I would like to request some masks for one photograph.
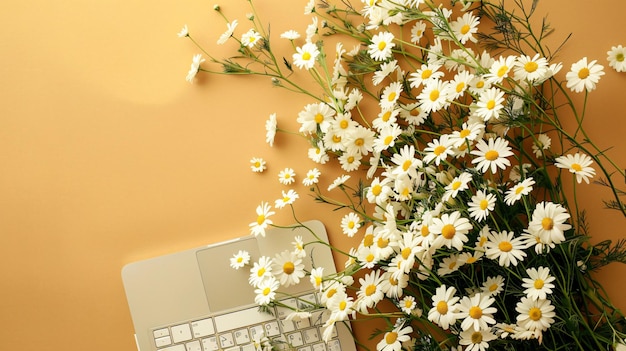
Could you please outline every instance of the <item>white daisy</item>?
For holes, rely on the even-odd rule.
[[[470,329],[464,331],[460,333],[459,345],[463,345],[468,346],[463,350],[470,351],[486,351],[489,347],[489,342],[493,340],[497,339],[497,336],[488,330],[474,330]]]
[[[262,38],[260,34],[253,29],[250,29],[250,30],[242,35],[241,40],[242,45],[247,46],[245,47],[251,48],[255,46]]]
[[[311,186],[318,183],[321,173],[317,168],[313,168],[307,172],[303,180],[302,181],[303,185],[307,186]]]
[[[313,68],[316,60],[320,53],[320,52],[316,44],[308,42],[301,47],[296,48],[296,52],[292,56],[294,63],[297,67],[301,69],[303,68],[307,70]]]
[[[462,16],[458,17],[455,21],[451,22],[450,25],[452,32],[457,39],[464,45],[468,40],[475,43],[478,40],[473,35],[478,32],[479,17],[474,16],[471,12],[467,12]]]
[[[475,293],[472,297],[464,296],[459,303],[458,312],[459,319],[463,319],[461,326],[462,330],[470,330],[471,327],[474,331],[486,330],[489,329],[489,325],[494,324],[496,322],[492,315],[497,312],[497,308],[491,306],[496,300],[488,294]]]
[[[366,314],[368,308],[373,308],[384,298],[384,294],[381,288],[382,279],[381,270],[374,270],[367,274],[363,278],[359,278],[359,282],[360,286],[355,303],[357,305],[357,309]]]
[[[295,178],[296,174],[294,170],[291,168],[285,168],[279,172],[278,177],[280,183],[285,185],[289,185],[295,182]]]
[[[576,175],[577,182],[580,183],[584,181],[589,185],[589,179],[595,177],[595,169],[590,166],[594,162],[587,154],[577,153],[573,155],[570,154],[559,157],[555,159],[555,167],[567,169],[572,173]]]
[[[426,28],[426,24],[425,22],[420,20],[421,21],[416,21],[411,29],[411,42],[416,43],[418,43],[423,36]]]
[[[186,25],[184,25],[178,34],[177,34],[179,38],[188,37],[189,35],[188,26]]]
[[[539,202],[532,213],[531,220],[528,225],[528,231],[532,234],[536,235],[541,241],[543,243],[548,245],[552,244],[558,244],[565,241],[564,231],[571,229],[571,225],[567,224],[566,222],[570,217],[566,209],[559,204],[555,204],[551,202]]]
[[[348,149],[342,154],[338,158],[341,167],[344,171],[349,172],[357,170],[361,166],[362,154],[355,149]]]
[[[250,255],[247,251],[243,250],[240,250],[230,258],[230,266],[235,269],[239,269],[242,268],[248,264],[249,264],[250,260]]]
[[[454,247],[456,250],[461,251],[464,243],[468,241],[467,233],[472,229],[472,225],[467,218],[462,217],[460,211],[455,211],[449,214],[442,214],[440,218],[433,218],[433,223],[429,227],[431,232],[436,235],[433,245],[434,248],[439,248],[445,246],[448,248]]]
[[[491,119],[496,119],[496,120],[500,118],[500,111],[504,108],[503,104],[505,100],[503,91],[495,87],[493,87],[481,93],[478,100],[476,104],[477,107],[475,111],[475,114],[483,118],[485,122],[489,121]]]
[[[308,153],[307,154],[310,159],[315,162],[320,164],[324,164],[330,160],[330,158],[325,147],[323,142],[319,141],[317,144],[317,147],[313,147],[308,149]]]
[[[468,205],[469,216],[474,219],[480,222],[484,221],[495,207],[496,200],[496,196],[491,193],[487,193],[482,190],[478,190],[474,196],[473,195]]]
[[[273,147],[275,137],[277,130],[277,120],[276,113],[271,113],[273,114],[270,114],[268,119],[265,123],[266,135],[265,141],[269,144],[270,147]]]
[[[477,169],[484,173],[489,169],[490,169],[492,173],[496,173],[498,168],[503,169],[510,165],[510,161],[505,158],[513,155],[513,153],[507,140],[498,137],[496,138],[489,138],[488,143],[481,139],[476,146],[477,150],[473,150],[469,153],[478,157],[472,159],[472,163],[477,163]]]
[[[197,54],[193,56],[191,66],[187,74],[186,79],[189,83],[193,83],[194,79],[196,76],[200,68],[200,64],[204,62],[205,60],[202,56],[201,54]]]
[[[381,341],[380,340],[376,347],[377,351],[400,351],[402,348],[402,344],[410,340],[411,336],[410,335],[413,331],[412,327],[410,326],[403,327],[403,325],[397,326],[391,331],[385,333]]]
[[[222,34],[220,36],[217,41],[217,44],[220,45],[224,44],[232,35],[238,24],[238,22],[235,18],[231,23],[227,23],[227,30]]]
[[[383,178],[382,181],[379,177],[375,177],[372,181],[370,185],[367,189],[367,193],[366,196],[369,203],[373,203],[380,204],[385,203],[393,193],[392,189],[388,184],[392,181],[388,178]]]
[[[343,233],[349,237],[353,237],[360,228],[361,226],[361,219],[356,213],[350,212],[342,218],[341,222],[341,226]]]
[[[545,155],[545,150],[549,150],[551,146],[551,139],[548,135],[544,134],[538,134],[540,135],[536,135],[536,139],[532,141],[534,142],[532,144],[532,149],[534,153],[537,158],[541,158]]]
[[[529,268],[525,270],[529,277],[530,278],[523,278],[523,282],[522,287],[527,288],[523,291],[529,299],[537,300],[540,299],[546,299],[548,294],[552,294],[552,290],[556,286],[552,283],[557,279],[550,275],[550,269],[547,267],[539,267],[537,268]]]
[[[463,172],[458,176],[453,179],[445,188],[446,191],[442,197],[442,201],[447,201],[451,198],[455,198],[459,192],[469,189],[469,184],[472,179],[472,175],[467,172]]]
[[[523,327],[529,330],[534,330],[545,331],[554,323],[556,315],[554,311],[555,307],[551,304],[550,300],[544,299],[534,300],[526,297],[522,297],[520,302],[517,303],[516,310],[519,314],[517,317],[517,322]]]
[[[506,191],[505,199],[505,203],[510,206],[522,198],[522,196],[528,195],[533,189],[532,185],[536,184],[532,177],[529,177],[520,182],[519,182],[512,187]]]
[[[343,321],[348,319],[350,315],[352,315],[354,311],[354,302],[352,297],[347,295],[345,291],[338,291],[330,297],[327,302],[326,305],[327,308],[331,313],[329,320],[336,321]]]
[[[262,202],[256,209],[257,218],[256,221],[249,224],[250,229],[251,233],[256,236],[260,235],[265,237],[265,231],[273,222],[268,218],[276,213],[271,211],[271,207],[267,202]]]
[[[256,295],[255,298],[255,303],[261,306],[270,304],[274,300],[276,296],[276,292],[280,285],[278,281],[275,277],[271,276],[259,282],[254,291]]]
[[[390,148],[394,146],[397,138],[402,134],[403,130],[396,124],[390,126],[386,126],[381,129],[377,137],[374,139],[373,146],[375,152],[379,153]]]
[[[350,179],[350,176],[348,175],[342,175],[338,177],[329,185],[327,190],[330,191],[334,189],[343,185],[346,181]]]
[[[614,69],[618,72],[626,72],[626,48],[621,45],[617,46],[612,46],[611,50],[607,51],[607,59],[609,62],[609,66]]]
[[[373,84],[376,85],[380,84],[386,77],[398,68],[397,61],[398,60],[392,60],[388,62],[384,62],[381,64],[376,72],[375,71],[372,80]],[[355,91],[359,91],[361,90],[355,89]]]
[[[433,162],[438,166],[441,162],[446,160],[449,155],[450,157],[454,153],[452,140],[450,139],[450,135],[444,134],[439,138],[433,140],[427,144],[427,147],[423,149],[427,154],[423,157],[423,162],[428,163],[426,164]]]
[[[492,64],[489,71],[485,76],[486,81],[490,83],[500,83],[506,78],[513,67],[515,63],[515,56],[509,56],[507,57],[500,57],[496,60]]]
[[[285,32],[283,32],[280,36],[280,38],[291,40],[295,40],[299,38],[300,38],[301,35],[296,31],[294,30],[289,30]]]
[[[427,112],[435,112],[447,106],[448,102],[448,86],[446,82],[436,79],[434,80],[429,80],[425,86],[417,97],[420,104],[420,108]]]
[[[282,193],[282,197],[281,198],[276,200],[275,203],[275,207],[280,209],[284,207],[284,206],[293,204],[299,197],[299,196],[295,190],[291,189],[289,189],[286,193],[283,189]]]
[[[252,268],[250,269],[249,284],[255,287],[259,285],[262,281],[272,276],[272,258],[265,256],[261,256],[258,261],[254,263]]]
[[[416,72],[410,74],[409,79],[411,89],[412,88],[416,88],[422,85],[426,85],[427,82],[440,79],[444,76],[444,72],[438,70],[441,66],[440,64],[432,63],[427,63],[418,68]]]
[[[481,289],[484,293],[493,296],[499,295],[498,294],[503,291],[505,279],[500,275],[493,277],[488,277],[482,285]]]
[[[594,90],[601,76],[605,74],[603,65],[595,63],[598,61],[594,60],[588,62],[586,56],[572,65],[571,70],[566,75],[567,82],[566,86],[576,93],[586,90],[588,92]]]
[[[274,258],[272,271],[275,272],[274,275],[279,281],[281,285],[286,287],[298,284],[305,275],[304,267],[305,267],[301,257],[298,257],[295,252],[287,250],[276,255],[275,260]]]
[[[324,279],[324,267],[317,267],[313,269],[312,269],[310,273],[310,282],[313,288],[317,291],[322,291]]]
[[[442,285],[436,288],[435,293],[432,298],[432,306],[428,313],[428,320],[438,325],[443,329],[447,330],[450,326],[454,324],[458,318],[457,312],[459,297],[455,296],[457,290],[454,286],[448,287],[446,285]]]
[[[398,302],[398,305],[402,311],[403,312],[408,315],[412,315],[414,311],[417,307],[417,304],[414,297],[408,295],[404,297]]]
[[[527,55],[522,55],[517,58],[514,64],[514,79],[520,82],[527,81],[533,83],[541,80],[547,74],[548,70],[548,62],[546,58],[542,57],[541,58],[539,54],[535,54],[532,58]]]
[[[493,260],[498,260],[499,266],[508,267],[512,264],[515,266],[527,256],[524,250],[526,246],[524,239],[520,237],[515,238],[513,232],[501,231],[503,232],[491,232],[488,236],[488,240],[485,244],[485,256]]]
[[[392,56],[392,50],[395,45],[393,42],[394,38],[393,34],[389,32],[383,32],[376,34],[372,37],[371,42],[368,46],[368,53],[373,60],[380,61],[384,61]]]
[[[382,95],[379,101],[379,105],[380,105],[382,109],[392,109],[396,104],[402,92],[402,82],[393,82],[383,90]]]
[[[312,134],[317,132],[319,127],[320,132],[327,132],[335,115],[335,110],[331,108],[328,104],[322,102],[318,103],[307,104],[302,111],[298,112],[297,122],[301,124],[299,131],[302,133]]]
[[[262,172],[266,170],[266,163],[264,159],[257,157],[253,157],[250,161],[250,166],[252,171],[255,172]]]

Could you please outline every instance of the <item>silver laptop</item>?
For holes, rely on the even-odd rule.
[[[271,342],[274,347],[298,351],[355,351],[356,347],[348,325],[337,323],[329,342],[322,341],[323,324],[328,317],[328,310],[314,310],[310,318],[295,320],[285,319],[289,311],[283,308],[272,308],[271,313],[261,312],[254,302],[254,290],[248,283],[249,267],[237,270],[230,267],[230,258],[241,249],[249,252],[253,263],[262,256],[272,257],[285,250],[293,250],[294,236],[302,236],[305,243],[313,240],[312,236],[305,228],[291,229],[272,228],[262,237],[247,236],[219,243],[128,264],[122,269],[122,277],[133,322],[138,350],[144,351],[256,351],[263,348],[258,341],[263,337]],[[278,298],[287,305],[305,308],[315,301],[319,301],[308,279],[303,279],[299,284],[279,291],[298,297]],[[331,250],[325,245],[307,245],[307,256],[306,269],[310,270],[313,262],[318,266],[324,266],[325,273],[334,268]],[[317,220],[304,223],[323,240],[328,240],[324,225]]]

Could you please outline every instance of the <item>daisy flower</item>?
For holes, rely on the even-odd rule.
[[[331,313],[329,320],[336,321],[343,321],[348,319],[350,315],[352,315],[354,311],[353,309],[354,303],[353,298],[347,295],[345,291],[338,291],[327,300],[326,307]]]
[[[298,284],[301,278],[305,277],[304,264],[301,258],[299,257],[293,252],[286,250],[276,255],[276,256],[273,262],[273,272],[277,272],[274,275],[281,285],[287,287]]]
[[[517,303],[516,310],[519,314],[517,317],[517,322],[523,327],[529,330],[534,330],[545,331],[554,323],[556,315],[554,311],[555,307],[551,304],[550,300],[544,299],[534,300],[526,297],[522,297],[520,302]]]
[[[393,60],[391,61],[382,63],[374,74],[372,78],[372,81],[374,85],[378,85],[379,84],[388,76],[398,68],[397,61],[398,60]],[[355,89],[355,91],[360,91],[357,89]]]
[[[413,311],[417,308],[417,304],[414,297],[412,296],[404,296],[398,303],[398,305],[402,311],[403,312],[408,315],[412,315]]]
[[[337,158],[340,164],[342,169],[347,172],[356,171],[361,165],[362,155],[357,150],[353,149],[348,149],[350,150],[345,151],[342,155]]]
[[[334,180],[332,184],[329,185],[327,190],[330,191],[334,189],[343,185],[346,181],[350,179],[350,176],[348,175],[341,175]]]
[[[248,252],[244,250],[240,250],[230,258],[230,266],[235,269],[238,269],[242,268],[248,264],[249,264],[250,260],[250,256]]]
[[[177,34],[179,38],[181,38],[189,36],[188,26],[186,25],[184,25],[180,32]]]
[[[490,68],[489,72],[485,75],[485,79],[490,83],[500,83],[506,78],[513,67],[515,63],[515,56],[509,56],[507,57],[500,57],[494,61]]]
[[[250,269],[249,284],[256,287],[264,280],[272,276],[272,258],[265,256],[261,256],[258,261],[254,263],[252,268]]]
[[[436,79],[434,80],[429,80],[426,84],[421,93],[416,97],[420,104],[420,108],[427,112],[435,112],[445,107],[448,103],[448,86],[446,82]]]
[[[510,206],[522,198],[522,196],[528,195],[533,189],[532,185],[536,184],[532,177],[529,177],[520,182],[519,182],[512,187],[506,191],[505,199],[505,203]]]
[[[313,147],[308,149],[308,153],[307,154],[310,159],[315,162],[320,164],[324,164],[330,160],[330,158],[325,147],[323,142],[321,141],[317,142],[317,147]]]
[[[473,76],[468,70],[457,73],[449,83],[449,89],[450,99],[455,100],[462,96],[469,86],[469,84]]]
[[[279,182],[284,185],[289,185],[295,182],[295,175],[296,177],[295,171],[291,168],[286,168],[282,170],[278,173]]]
[[[372,308],[385,297],[381,287],[382,279],[381,270],[375,270],[359,279],[360,288],[357,294],[357,298],[355,302],[357,309],[366,314],[368,308]]]
[[[423,157],[423,162],[430,163],[434,160],[435,165],[439,165],[443,161],[445,161],[448,156],[453,155],[453,145],[448,134],[443,134],[439,139],[435,139],[428,143],[426,148],[424,148],[424,152],[428,153]]]
[[[264,159],[256,157],[254,157],[250,160],[251,166],[251,170],[254,172],[262,172],[266,170],[266,163]]]
[[[458,312],[459,319],[463,319],[461,326],[462,330],[470,330],[472,327],[474,331],[487,330],[490,324],[495,324],[495,320],[492,315],[497,312],[496,308],[491,306],[496,300],[488,294],[475,293],[472,297],[464,296],[459,303]]]
[[[396,104],[402,92],[402,82],[393,82],[384,89],[381,97],[379,101],[379,105],[380,105],[382,109],[392,109]]]
[[[409,80],[411,88],[416,88],[422,85],[426,85],[427,82],[440,79],[444,76],[444,72],[438,70],[441,66],[440,64],[432,63],[428,63],[423,65],[415,72],[410,74]]]
[[[520,164],[522,165],[517,164],[512,166],[509,173],[509,179],[514,182],[520,182],[529,172],[532,166],[531,164],[527,163]]]
[[[196,76],[200,68],[200,64],[204,62],[205,60],[202,56],[201,54],[197,54],[193,56],[191,66],[187,74],[186,79],[189,83],[193,83],[194,79]]]
[[[411,338],[410,333],[414,332],[411,326],[407,326],[403,328],[403,325],[397,326],[391,331],[385,333],[381,341],[376,346],[377,351],[400,351],[402,348],[402,344],[410,340]]]
[[[250,30],[242,35],[241,40],[242,45],[246,46],[250,48],[254,47],[262,38],[260,34],[253,29],[250,29]]]
[[[496,198],[495,194],[487,193],[482,190],[478,190],[474,196],[473,195],[468,205],[469,216],[479,222],[484,221],[490,213],[495,208]]]
[[[290,189],[286,192],[282,190],[282,198],[276,200],[275,203],[275,207],[280,209],[287,205],[292,205],[295,200],[299,198],[299,196],[296,191],[292,190],[294,189]]]
[[[343,233],[349,237],[353,237],[361,226],[360,221],[361,223],[361,219],[356,213],[352,212],[343,217],[341,221],[341,226]]]
[[[478,40],[473,35],[478,32],[479,17],[474,16],[471,12],[466,12],[463,16],[459,17],[454,21],[450,25],[452,32],[457,39],[464,45],[468,40],[475,43]]]
[[[566,209],[559,204],[555,204],[551,202],[542,202],[537,204],[532,214],[531,220],[528,226],[528,231],[540,238],[541,242],[547,244],[558,244],[565,241],[564,231],[569,230],[572,226],[566,223],[565,223],[570,217]]]
[[[572,65],[571,70],[566,75],[567,82],[566,86],[576,93],[586,90],[588,92],[594,90],[601,76],[605,74],[603,66],[596,63],[598,61],[594,60],[588,62],[586,56]]]
[[[298,32],[294,30],[290,30],[283,32],[280,36],[280,38],[291,40],[296,40],[296,39],[300,38],[301,35]]]
[[[292,244],[294,248],[293,253],[298,257],[302,258],[306,257],[307,253],[304,249],[304,244],[303,240],[301,236],[295,236],[294,238],[294,242],[292,242]]]
[[[507,140],[499,137],[495,138],[489,138],[488,143],[481,139],[476,146],[477,150],[473,150],[469,153],[478,157],[472,159],[472,163],[477,163],[477,169],[484,173],[489,169],[490,169],[492,173],[496,173],[498,168],[503,169],[510,165],[510,161],[505,158],[513,155],[513,153]]]
[[[273,145],[275,137],[277,130],[277,118],[275,113],[271,113],[273,114],[270,114],[268,120],[266,120],[265,125],[266,135],[265,139],[266,143],[268,143],[270,147],[273,147]]]
[[[411,29],[411,42],[416,43],[418,43],[423,36],[426,28],[426,24],[425,22],[420,20],[421,21],[416,21]]]
[[[323,287],[323,281],[324,275],[323,273],[324,267],[317,267],[313,269],[312,269],[310,273],[310,282],[314,289],[321,292]]]
[[[503,102],[505,101],[504,96],[504,92],[497,88],[493,87],[481,93],[478,100],[476,104],[477,107],[475,111],[475,114],[483,118],[485,122],[486,122],[493,118],[497,120],[500,116],[500,112],[504,107]]]
[[[497,339],[497,336],[488,330],[466,330],[462,332],[461,331],[460,336],[459,345],[463,345],[468,346],[463,350],[470,351],[486,351],[489,347],[489,341]]]
[[[363,155],[367,155],[369,152],[373,151],[373,144],[375,137],[375,132],[363,126],[359,125],[349,131],[351,132],[346,136],[346,149],[353,149],[359,152]]]
[[[385,203],[393,193],[392,189],[388,184],[392,181],[388,178],[383,178],[382,181],[379,177],[375,177],[367,189],[366,197],[369,203],[373,203],[380,204]]]
[[[250,229],[251,233],[256,236],[260,235],[265,237],[265,231],[273,222],[268,218],[276,213],[271,211],[271,207],[267,202],[262,202],[256,209],[257,218],[256,221],[249,224]]]
[[[417,168],[421,166],[421,161],[415,157],[415,147],[412,145],[404,145],[402,149],[400,149],[398,153],[396,153],[392,156],[391,161],[397,166],[393,168],[392,173],[393,175],[398,177],[406,175],[410,176],[412,178],[417,178]]]
[[[504,283],[504,277],[503,277],[499,275],[498,276],[492,277],[488,277],[484,283],[482,285],[481,289],[484,293],[493,296],[499,295],[498,294],[503,291]]]
[[[607,59],[609,62],[609,66],[614,69],[618,72],[626,72],[626,59],[625,61],[626,53],[626,48],[621,45],[618,46],[613,46],[607,53]]]
[[[292,55],[294,63],[298,68],[310,69],[315,65],[315,62],[320,53],[317,45],[311,42],[307,42],[301,47],[296,48],[296,52]]]
[[[224,44],[232,35],[238,24],[238,22],[235,18],[231,23],[227,23],[227,30],[222,34],[220,36],[217,41],[217,44],[220,45]]]
[[[428,313],[428,320],[438,325],[443,329],[447,329],[457,321],[457,302],[459,301],[459,297],[455,296],[456,292],[456,288],[452,286],[447,288],[446,285],[440,285],[436,290],[432,298],[432,307]]]
[[[472,174],[464,172],[453,179],[445,188],[446,191],[442,197],[442,201],[447,201],[451,198],[456,197],[459,192],[469,189],[469,183],[472,179]]]
[[[311,186],[318,183],[319,181],[319,177],[322,173],[316,168],[314,168],[306,172],[305,178],[302,181],[303,185],[307,186]]]
[[[546,299],[548,294],[552,294],[552,289],[556,286],[552,283],[556,278],[550,275],[550,270],[546,267],[539,267],[537,268],[530,268],[526,270],[529,278],[523,278],[523,282],[522,287],[527,289],[523,291],[529,299],[537,300],[540,299]]]
[[[255,303],[261,306],[270,304],[274,300],[276,296],[276,292],[280,285],[277,279],[272,276],[270,276],[259,283],[254,291],[256,295],[255,298]]]
[[[551,139],[548,135],[544,134],[540,134],[538,135],[537,135],[535,140],[533,140],[532,147],[532,149],[534,153],[537,158],[542,158],[544,155],[544,150],[546,150],[550,149],[551,145]]]
[[[441,218],[433,218],[433,222],[431,226],[429,226],[431,232],[437,235],[433,243],[433,247],[439,248],[445,246],[449,248],[453,247],[459,251],[461,251],[464,243],[468,241],[467,233],[472,229],[472,225],[467,218],[461,217],[461,213],[459,211],[455,211],[449,214],[445,214],[441,215]]]
[[[458,254],[451,254],[448,256],[443,258],[441,262],[440,263],[439,268],[436,273],[440,276],[444,276],[444,275],[452,273],[458,270],[460,267],[458,260]]]
[[[515,267],[519,261],[523,261],[526,254],[524,251],[526,245],[522,237],[514,238],[514,232],[501,231],[503,232],[491,232],[488,236],[488,240],[485,244],[486,251],[485,252],[486,257],[494,260],[498,260],[499,265],[505,267],[509,267],[512,263]]]
[[[542,57],[541,58],[539,54],[535,54],[532,58],[527,55],[522,55],[517,58],[514,64],[514,79],[520,82],[525,81],[533,82],[540,81],[547,74],[548,70],[548,62],[546,58]]]
[[[380,61],[384,61],[391,57],[392,53],[392,50],[395,45],[393,42],[394,38],[393,34],[389,32],[383,32],[376,34],[372,37],[371,42],[368,46],[368,53],[373,60]]]
[[[572,173],[576,175],[577,182],[580,183],[584,181],[589,185],[589,179],[595,176],[595,169],[589,166],[593,163],[593,160],[586,154],[577,153],[573,155],[569,154],[567,155],[561,156],[555,159],[555,167],[567,169]]]
[[[373,146],[375,152],[379,153],[390,148],[394,146],[397,138],[402,134],[403,130],[396,124],[390,126],[386,126],[381,129],[378,136],[374,139]]]
[[[323,132],[327,132],[335,115],[335,110],[331,108],[328,104],[321,102],[317,103],[307,104],[304,108],[304,110],[298,113],[297,122],[301,124],[299,131],[302,133],[307,133],[309,134],[316,133],[318,128]]]

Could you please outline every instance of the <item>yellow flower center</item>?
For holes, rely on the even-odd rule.
[[[544,285],[544,280],[543,280],[539,278],[534,281],[534,285],[535,289],[542,289]]]
[[[286,196],[284,197],[283,198],[283,202],[285,203],[289,203],[291,199],[289,198],[291,197]]]
[[[385,340],[388,345],[394,344],[396,341],[398,337],[398,334],[395,332],[388,332],[385,337]]]
[[[271,290],[269,287],[266,287],[263,291],[263,295],[266,296],[270,294]]]
[[[295,271],[295,267],[293,262],[286,262],[283,266],[283,271],[284,273],[289,275],[293,273]]]
[[[365,292],[366,296],[370,296],[374,294],[377,290],[376,286],[372,284],[366,287]]]
[[[484,199],[483,198],[480,202],[479,206],[482,211],[483,209],[483,211],[487,209],[489,204],[488,200]]]
[[[502,77],[508,72],[509,68],[508,66],[504,65],[498,69],[497,74],[498,77]]]
[[[384,142],[385,145],[390,145],[391,143],[394,139],[392,135],[388,135],[390,136],[385,137]]]
[[[533,61],[528,61],[524,66],[525,71],[529,73],[535,72],[538,68],[538,64],[537,63]]]
[[[472,306],[469,311],[469,316],[474,319],[479,319],[481,318],[483,313],[481,308],[478,306]]]
[[[476,88],[480,89],[484,87],[485,83],[485,81],[481,80],[476,83]]]
[[[448,310],[448,305],[446,301],[439,301],[436,307],[438,312],[443,315],[447,314]]]
[[[354,156],[349,156],[346,160],[348,164],[349,164],[353,163],[355,159]]]
[[[379,41],[378,48],[381,52],[382,51],[385,49],[387,44],[385,43],[387,42],[382,41],[380,43]]]
[[[394,92],[393,92],[389,94],[388,97],[388,101],[390,102],[394,101],[396,97],[396,93]]]
[[[390,285],[393,286],[397,286],[398,284],[398,280],[394,279],[396,278],[390,277],[388,280]]]
[[[429,227],[426,225],[422,225],[421,229],[421,233],[422,237],[425,237],[429,235],[430,233]]]
[[[456,86],[456,92],[459,93],[463,91],[465,87],[465,83],[463,82],[459,82]]]
[[[498,284],[495,283],[493,284],[489,287],[489,291],[492,292],[496,291],[498,288],[499,287]]]
[[[315,278],[315,282],[316,286],[317,286],[321,285],[322,281],[322,278],[320,276],[316,276]]]
[[[350,221],[347,226],[348,226],[349,229],[353,229],[355,227],[355,223],[352,221]]]
[[[435,101],[439,98],[440,94],[440,92],[439,91],[435,89],[436,90],[431,91],[429,97],[431,101]]]
[[[500,250],[500,251],[505,252],[510,252],[513,248],[512,244],[510,242],[506,241],[501,241],[498,246]]]
[[[471,27],[467,24],[466,24],[462,26],[460,32],[462,32],[460,33],[464,35],[466,34],[470,31]]]
[[[373,245],[373,241],[374,237],[372,234],[366,234],[364,238],[363,239],[363,244],[365,247],[369,247]]]
[[[580,69],[578,73],[578,77],[581,79],[586,79],[590,74],[590,72],[588,68],[584,67],[585,68]]]
[[[317,124],[319,124],[323,122],[324,120],[324,116],[320,113],[318,113],[316,114],[314,119]]]
[[[484,157],[489,161],[493,161],[499,158],[499,153],[495,150],[490,150],[486,152]]]
[[[618,53],[615,58],[615,60],[619,62],[623,62],[625,58],[625,55],[622,53]]]
[[[311,59],[311,54],[308,52],[306,52],[302,54],[302,60],[307,61]]]
[[[486,108],[490,110],[494,109],[496,105],[496,104],[495,100],[489,100],[486,105]]]
[[[467,265],[468,264],[471,264],[476,262],[477,260],[477,258],[473,256],[472,256],[470,257],[466,260]]]
[[[407,160],[403,163],[402,167],[404,171],[408,171],[408,170],[411,166],[412,165],[412,161],[411,160]]]
[[[332,141],[335,143],[340,143],[342,139],[341,136],[335,134],[334,136],[333,134]]]
[[[471,336],[471,340],[473,344],[478,344],[482,343],[483,337],[481,332],[473,332]]]
[[[582,166],[579,164],[575,163],[570,166],[571,170],[572,169],[576,172],[581,172],[582,170]]]
[[[456,266],[456,261],[451,261],[453,262],[449,263],[448,268],[451,270],[455,268]]]
[[[254,164],[255,167],[257,168],[261,166],[261,163],[258,161],[257,160]]]
[[[421,78],[424,79],[428,79],[432,74],[432,70],[430,69],[426,69],[422,71]]]
[[[442,231],[441,233],[444,238],[449,240],[453,238],[455,236],[456,232],[456,228],[451,224],[447,224],[443,226]]]
[[[345,310],[347,306],[347,302],[343,300],[339,303],[339,310],[343,311],[344,310]]]
[[[463,182],[458,181],[454,181],[456,182],[452,183],[452,189],[455,190],[459,189],[461,187],[462,183]]]
[[[354,143],[355,143],[355,145],[360,147],[360,146],[364,145],[365,142],[363,138],[357,138]]]
[[[257,272],[257,276],[260,277],[264,275],[266,271],[265,268],[261,267],[263,268],[260,268]]]
[[[410,247],[405,247],[401,252],[402,257],[405,261],[406,260],[411,256],[412,250]]]
[[[265,216],[263,215],[259,215],[257,218],[257,224],[261,225],[262,224],[265,222]]]
[[[236,261],[239,263],[242,263],[243,261],[243,257],[238,257]]]
[[[374,254],[370,253],[365,257],[365,260],[368,262],[373,262],[375,258]]]
[[[390,117],[391,119],[392,112],[390,111],[386,111],[381,117],[381,119],[385,122],[389,121]]]
[[[412,301],[408,299],[406,300],[405,300],[404,304],[405,308],[411,308],[413,305],[413,301]]]
[[[536,307],[534,307],[530,309],[528,315],[529,313],[529,318],[534,321],[537,321],[541,319],[542,315],[542,313],[540,309]]]
[[[515,193],[517,195],[518,195],[524,191],[525,187],[524,186],[520,186],[516,188]]]
[[[548,217],[544,217],[546,218],[543,218],[541,224],[544,230],[552,230],[554,226],[554,222],[553,222],[552,218]]]
[[[378,184],[377,184],[372,187],[372,194],[376,196],[380,195],[382,191],[382,186]]]
[[[471,131],[467,129],[464,129],[460,131],[459,135],[461,138],[465,138],[471,134]]]
[[[350,123],[346,120],[341,120],[339,124],[339,125],[341,129],[344,129],[348,128],[349,124]]]
[[[444,153],[446,149],[447,148],[439,144],[433,151],[434,154],[438,156]]]
[[[335,289],[329,289],[326,293],[326,297],[330,299],[331,298],[337,293],[337,290]]]
[[[387,239],[379,238],[377,242],[377,246],[380,248],[385,248],[387,247],[389,243],[389,239]]]

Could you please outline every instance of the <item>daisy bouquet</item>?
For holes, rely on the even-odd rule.
[[[217,44],[236,40],[240,49],[231,58],[217,59],[204,50],[194,57],[187,79],[192,83],[198,73],[269,76],[273,85],[309,96],[312,100],[298,114],[299,133],[311,142],[305,156],[320,164],[333,164],[344,173],[326,188],[319,185],[320,170],[312,168],[302,181],[320,202],[345,213],[340,226],[343,233],[359,240],[351,250],[336,250],[345,256],[345,270],[324,276],[324,266],[305,271],[301,262],[305,246],[324,243],[306,243],[295,237],[294,250],[273,258],[265,257],[251,266],[251,277],[260,307],[281,304],[277,288],[308,278],[321,295],[317,304],[293,312],[292,318],[306,318],[316,309],[327,309],[324,338],[328,338],[337,322],[379,319],[385,323],[371,335],[377,351],[420,350],[605,350],[625,348],[625,316],[615,308],[592,273],[610,262],[626,262],[626,242],[591,244],[584,214],[575,197],[575,187],[593,182],[609,188],[613,196],[605,205],[626,214],[615,179],[623,179],[625,173],[587,136],[583,123],[585,110],[577,105],[572,94],[590,95],[606,71],[597,61],[581,58],[562,76],[563,64],[554,60],[556,53],[544,45],[545,37],[553,31],[546,22],[531,19],[537,1],[452,1],[449,5],[420,0],[308,1],[304,12],[312,18],[305,28],[282,33],[279,39],[291,42],[292,52],[279,55],[270,44],[269,25],[259,22],[251,0],[251,12],[245,25],[227,18],[219,7],[214,8],[228,23]],[[250,230],[260,236],[273,224],[271,216],[283,208],[291,208],[298,223],[294,203],[300,195],[291,188],[273,203],[262,201]],[[609,65],[616,72],[626,71],[625,48],[618,46],[608,50]],[[271,146],[278,130],[275,113],[266,122],[266,140]],[[295,172],[288,168],[279,173],[282,184],[295,184]],[[250,259],[242,251],[233,257],[233,267],[242,268]],[[263,172],[266,161],[253,157],[252,171]],[[196,42],[185,26],[179,35]],[[261,280],[257,272],[274,272]],[[298,84],[304,76],[311,84]]]

